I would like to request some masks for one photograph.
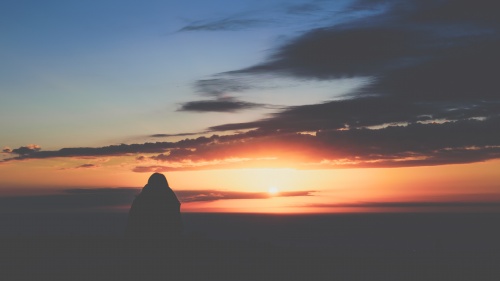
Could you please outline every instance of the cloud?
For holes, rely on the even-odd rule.
[[[499,87],[496,83],[496,69],[500,62],[497,51],[500,47],[500,21],[494,5],[491,1],[481,1],[477,4],[462,0],[456,1],[407,1],[403,4],[399,1],[362,0],[356,2],[344,10],[344,14],[355,14],[362,10],[376,9],[380,12],[362,17],[356,16],[346,21],[308,30],[274,48],[265,60],[251,66],[222,73],[225,77],[197,81],[196,86],[198,91],[210,95],[220,95],[224,93],[244,91],[262,83],[253,77],[270,77],[283,76],[294,79],[329,80],[345,77],[366,77],[372,81],[361,89],[349,93],[346,97],[352,99],[359,99],[368,96],[384,99],[391,98],[399,99],[403,107],[413,103],[417,106],[428,103],[439,110],[454,107],[458,102],[460,107],[475,107],[477,111],[492,109],[486,105],[490,102],[499,104],[500,98]],[[313,8],[319,4],[312,2],[289,7],[293,10]],[[410,121],[419,116],[409,116]],[[376,107],[381,102],[373,102]],[[362,106],[369,110],[371,106]],[[499,114],[498,107],[494,113]]]
[[[226,169],[256,167],[282,167],[302,169],[313,169],[355,167],[396,167],[461,163],[468,163],[500,158],[500,117],[490,117],[483,120],[471,119],[453,121],[424,123],[418,122],[401,125],[391,125],[379,128],[355,127],[351,128],[329,129],[342,126],[336,123],[314,131],[300,131],[309,127],[302,124],[294,124],[290,119],[288,128],[281,126],[282,119],[276,125],[271,119],[256,125],[258,129],[242,133],[182,140],[177,142],[170,142],[121,145],[116,147],[65,149],[57,151],[40,151],[8,160],[36,159],[52,157],[73,157],[78,154],[98,152],[101,156],[105,151],[114,155],[130,155],[132,151],[143,154],[136,159],[145,164],[132,168],[136,172],[154,172],[211,169]],[[242,129],[241,125],[232,129]]]
[[[148,136],[151,137],[157,138],[166,137],[170,137],[187,136],[199,135],[204,132],[199,132],[201,133],[187,133],[169,134],[155,134]]]
[[[264,25],[269,23],[269,21],[262,19],[239,18],[235,17],[229,17],[227,18],[213,20],[197,21],[185,26],[179,30],[179,32],[202,31],[234,31],[241,30]]]
[[[91,189],[83,188],[75,189],[66,189],[57,194],[45,195],[21,196],[0,197],[0,213],[7,213],[60,212],[86,212],[111,210],[118,207],[125,207],[125,211],[131,205],[135,197],[140,193],[140,189],[134,188],[95,188]],[[313,196],[314,191],[304,191],[282,192],[272,196],[266,193],[254,192],[244,192],[209,190],[177,190],[175,192],[181,202],[185,203],[240,199],[267,199],[275,197]]]
[[[93,164],[83,164],[81,165],[76,167],[77,169],[84,168],[86,169],[91,168],[96,168],[100,166]]]
[[[241,79],[234,77],[229,78],[217,78],[205,79],[196,81],[194,86],[197,92],[203,95],[209,96],[220,97],[229,94],[236,93],[248,90],[252,88],[249,83]]]
[[[261,86],[251,85],[248,79],[243,79],[236,77],[204,79],[196,81],[194,86],[197,92],[203,96],[213,97],[215,99],[209,100],[203,100],[186,102],[181,105],[180,111],[205,112],[234,112],[249,109],[268,107],[272,107],[271,106],[264,104],[241,101],[234,97],[234,94],[260,87]]]
[[[328,79],[347,76],[375,76],[402,68],[417,67],[423,63],[432,63],[451,52],[456,52],[455,56],[478,56],[481,61],[486,57],[497,59],[494,50],[497,49],[499,25],[497,20],[493,20],[492,4],[482,1],[485,5],[461,1],[446,1],[418,3],[422,1],[407,1],[404,6],[396,1],[384,1],[390,5],[384,13],[373,16],[358,18],[346,23],[312,29],[276,48],[263,63],[231,72],[242,74],[279,74],[295,77],[317,79]],[[382,1],[359,1],[372,6]],[[463,71],[472,75],[478,73],[465,67]],[[459,71],[450,65],[446,70]],[[474,11],[476,16],[470,16],[471,13],[463,11]],[[469,58],[465,57],[463,63],[469,63]],[[486,48],[481,52],[477,52],[477,48]],[[457,80],[459,84],[468,82]],[[476,15],[485,15],[485,19]],[[486,65],[495,65],[494,61]],[[442,72],[440,76],[448,72]]]
[[[426,23],[458,23],[463,22],[480,24],[480,23],[489,25],[499,23],[498,13],[494,8],[496,3],[486,0],[475,1],[474,4],[467,0],[425,1],[419,1],[415,0],[404,3],[397,0],[356,0],[351,8],[357,9],[362,8],[367,9],[385,4],[386,15],[396,16],[400,14],[402,19],[406,19],[412,22],[421,24]]]
[[[260,74],[281,75],[305,79],[334,79],[339,77],[362,76],[374,77],[374,84],[366,89],[366,94],[395,95],[415,98],[422,97],[437,99],[455,98],[465,96],[476,98],[489,97],[499,98],[494,74],[500,59],[496,52],[500,43],[500,21],[491,1],[481,1],[481,5],[468,1],[406,1],[404,5],[397,1],[359,1],[345,12],[354,12],[354,7],[372,7],[383,3],[387,6],[382,13],[367,17],[355,18],[348,22],[310,30],[278,47],[271,53],[265,61],[249,67],[224,73],[226,74],[251,75]]]
[[[291,133],[272,131],[253,131],[243,134],[213,138],[214,142],[188,148],[176,149],[148,158],[166,164],[135,167],[134,172],[150,172],[184,170],[241,168],[246,167],[284,167],[302,169],[312,169],[354,167],[396,167],[468,163],[500,158],[500,118],[484,120],[467,120],[428,124],[416,123],[403,126],[389,126],[378,129],[358,128],[360,129],[318,131],[314,133]]]
[[[3,153],[12,153],[12,149],[9,147],[4,147],[2,150]]]
[[[240,101],[231,98],[229,99],[208,100],[196,101],[188,102],[183,104],[179,111],[209,112],[232,112],[254,108],[262,107],[266,106],[262,104]]]
[[[416,103],[402,99],[387,97],[365,97],[353,99],[327,102],[321,104],[317,104],[289,107],[279,112],[275,113],[269,118],[250,122],[225,124],[209,127],[213,131],[239,130],[257,128],[264,130],[275,130],[295,132],[353,128],[358,128],[381,125],[403,123],[413,123],[439,119],[458,120],[463,120],[475,117],[494,117],[500,115],[500,101],[456,102],[452,103],[440,102],[420,102]]]
[[[91,169],[98,168],[101,166],[99,165],[93,164],[87,163],[89,164],[84,164],[76,166],[77,167],[67,168],[60,168],[60,170],[68,170],[85,169]]]
[[[473,39],[477,41],[465,47],[458,47],[448,51],[436,58],[411,67],[403,67],[391,72],[382,74],[376,82],[366,87],[363,91],[367,94],[375,94],[399,97],[413,101],[437,101],[442,102],[467,101],[490,100],[498,102],[500,95],[495,75],[500,59],[496,52],[500,47],[500,37],[493,40]]]
[[[339,9],[339,5],[343,7],[344,3],[339,3],[324,1],[309,1],[301,4],[280,3],[277,5],[271,5],[267,4],[265,9],[259,8],[249,11],[241,12],[218,18],[213,19],[193,21],[179,30],[178,32],[207,31],[239,31],[262,27],[303,26],[307,24],[303,19],[308,16],[308,20],[313,22],[324,21],[326,17],[331,16],[331,7],[335,10]]]
[[[231,72],[235,74],[278,74],[303,78],[322,79],[332,79],[341,77],[362,76],[370,76],[382,71],[393,69],[402,64],[408,59],[417,60],[426,54],[418,47],[424,44],[421,32],[417,31],[394,29],[390,29],[386,27],[372,27],[368,28],[345,29],[321,28],[308,32],[275,50],[266,62],[247,68]],[[424,40],[429,42],[436,39],[431,37]]]
[[[13,153],[24,156],[25,155],[29,155],[33,153],[35,153],[41,150],[41,148],[39,145],[33,144],[28,144],[30,145],[20,147],[11,151]]]
[[[21,147],[12,151],[16,153],[20,156],[16,157],[3,160],[5,161],[19,160],[28,159],[40,159],[62,157],[82,157],[105,156],[120,156],[141,153],[157,153],[165,151],[172,148],[185,147],[189,147],[197,143],[200,144],[204,142],[210,142],[210,139],[205,137],[201,137],[194,139],[187,139],[176,142],[160,142],[136,144],[127,144],[113,145],[101,147],[87,147],[65,148],[53,151],[40,151],[40,147],[36,146],[37,149],[32,149],[25,147]]]
[[[308,30],[274,48],[264,61],[251,66],[218,74],[224,77],[196,81],[195,86],[200,93],[216,96],[233,92],[241,92],[261,84],[261,80],[251,79],[256,75],[268,77],[283,76],[296,79],[329,80],[345,77],[371,77],[373,83],[363,90],[351,93],[351,97],[380,95],[401,97],[415,102],[428,101],[452,101],[465,98],[475,101],[485,98],[498,100],[500,95],[495,80],[496,67],[500,61],[497,51],[500,46],[500,21],[493,2],[484,0],[474,3],[465,0],[425,1],[409,0],[403,4],[399,1],[361,0],[344,9],[343,14],[351,15],[343,21]],[[311,12],[324,10],[318,2],[309,2],[301,4],[287,6],[289,12]],[[364,16],[354,15],[371,10],[379,11]]]

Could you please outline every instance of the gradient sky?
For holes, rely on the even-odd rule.
[[[500,16],[492,1],[392,1],[370,0],[334,1],[114,1],[8,1],[1,4],[0,15],[0,202],[0,212],[53,211],[125,210],[152,172],[163,172],[183,203],[183,211],[292,212],[500,210],[500,88],[497,82],[500,62]]]

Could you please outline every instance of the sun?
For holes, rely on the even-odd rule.
[[[268,193],[272,195],[277,195],[275,194],[279,193],[279,189],[277,187],[273,186],[271,186],[270,188],[269,186]]]

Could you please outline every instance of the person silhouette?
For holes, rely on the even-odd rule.
[[[127,230],[127,236],[131,238],[144,239],[150,240],[155,239],[170,240],[179,238],[182,230],[182,224],[180,212],[180,203],[172,189],[170,188],[166,178],[162,173],[154,173],[149,177],[148,182],[144,187],[141,192],[134,200],[129,212]]]

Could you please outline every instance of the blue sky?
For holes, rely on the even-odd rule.
[[[247,110],[237,113],[189,113],[177,111],[182,103],[201,98],[194,84],[197,80],[210,78],[218,73],[248,67],[262,60],[281,42],[308,27],[322,23],[326,12],[317,13],[316,7],[325,7],[334,12],[338,3],[310,3],[298,1],[127,1],[10,1],[3,4],[0,12],[1,22],[0,82],[2,146],[17,147],[35,142],[46,149],[55,149],[67,146],[97,146],[115,143],[136,141],[151,134],[166,133],[197,132],[221,123],[226,119],[242,122],[262,117],[269,109]],[[275,105],[293,105],[330,99],[355,85],[357,81],[343,80],[335,90],[329,82],[299,81],[292,79],[260,78],[261,89],[238,94],[244,100],[254,102],[264,99]],[[301,13],[300,9],[294,12],[293,7],[312,8]],[[195,28],[216,23],[212,29]],[[303,88],[309,89],[306,97],[302,92]]]

